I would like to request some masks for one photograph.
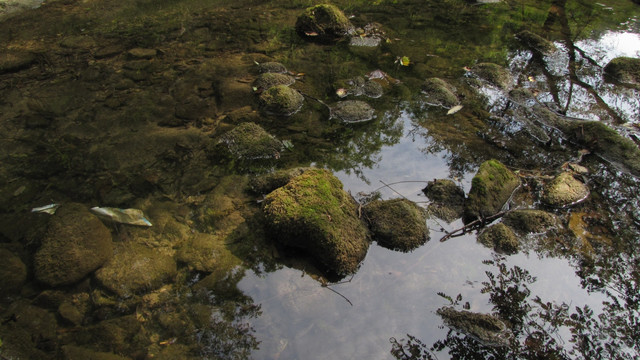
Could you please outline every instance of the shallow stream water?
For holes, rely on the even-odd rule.
[[[638,324],[640,317],[640,208],[638,170],[599,147],[598,139],[580,144],[535,112],[541,107],[570,122],[599,121],[638,145],[640,141],[640,86],[605,81],[602,68],[615,57],[640,57],[640,5],[630,0],[594,2],[573,0],[533,1],[335,1],[354,25],[382,37],[378,46],[350,46],[348,40],[323,45],[303,39],[293,30],[298,14],[316,2],[163,0],[139,0],[131,2],[55,0],[35,8],[23,7],[0,19],[0,49],[0,79],[0,249],[4,257],[0,331],[0,359],[244,359],[333,359],[634,358],[640,355]],[[306,255],[284,249],[263,232],[262,195],[250,192],[249,180],[279,169],[312,166],[330,169],[357,200],[373,194],[383,199],[404,197],[427,208],[429,201],[421,191],[432,179],[452,179],[468,193],[481,162],[497,159],[517,173],[523,184],[505,207],[544,209],[558,216],[558,226],[547,233],[519,236],[520,251],[513,255],[499,254],[476,241],[480,229],[439,240],[465,226],[460,218],[450,223],[432,216],[427,220],[431,240],[412,252],[392,251],[373,243],[356,274],[337,279],[322,272]],[[123,266],[121,282],[143,283],[129,292],[108,284],[104,269],[94,269],[79,280],[55,286],[44,281],[35,255],[52,236],[52,215],[30,212],[34,208],[53,203],[141,209],[153,226],[145,227],[103,221],[114,245],[114,257],[140,252]],[[292,87],[305,95],[303,108],[289,117],[261,112],[252,83],[259,73],[256,64],[279,61],[297,78]],[[513,331],[507,346],[492,346],[448,328],[436,311],[444,306],[501,316]],[[374,120],[346,124],[328,109],[342,99],[335,92],[345,81],[369,74],[376,69],[388,74],[381,98],[348,95],[375,108]],[[578,163],[588,170],[579,176],[591,189],[587,201],[559,209],[545,207],[540,200],[542,186],[571,163]],[[246,122],[255,122],[287,145],[274,154],[249,158],[229,151],[226,134]],[[430,77],[443,78],[456,88],[461,108],[433,106],[420,86]],[[479,80],[473,66],[490,62],[509,70],[511,80],[505,89]],[[538,34],[555,45],[557,51],[539,54],[515,39],[523,29]],[[166,270],[146,266],[160,256],[170,263],[167,276],[152,276]],[[512,90],[527,90],[533,97],[520,101]]]

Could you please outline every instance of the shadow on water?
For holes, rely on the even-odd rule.
[[[633,1],[616,0],[600,3],[575,0],[519,1],[336,0],[358,30],[356,45],[376,37],[376,46],[308,43],[294,31],[297,16],[312,2],[199,1],[102,1],[52,1],[0,18],[0,216],[1,291],[0,358],[226,359],[365,358],[376,359],[633,358],[638,356],[640,201],[637,196],[640,163],[635,156],[640,139],[639,80],[612,79],[603,69],[615,57],[640,57],[640,6]],[[431,241],[409,253],[397,252],[373,244],[355,275],[335,280],[306,255],[283,247],[265,235],[262,199],[253,181],[278,170],[311,165],[332,170],[355,199],[404,197],[426,208],[433,204],[421,191],[432,179],[450,179],[468,193],[480,164],[495,158],[515,172],[521,183],[503,210],[538,209],[555,217],[554,227],[532,234],[518,233],[519,253],[502,255],[476,241],[486,226],[509,222],[499,217],[472,229],[458,219],[427,218]],[[273,115],[261,109],[258,64],[281,61],[295,81],[289,86],[305,96],[301,109],[290,116]],[[541,200],[544,187],[558,174],[570,171],[590,188],[586,201],[554,209]],[[505,329],[500,344],[484,341],[474,332],[441,317],[462,310],[502,322]],[[144,227],[97,221],[88,208],[97,206],[141,209],[154,226]],[[366,101],[374,110],[370,121],[345,123],[336,106],[342,99]],[[55,215],[32,213],[30,209],[53,203],[61,204]],[[259,146],[251,149],[237,133],[252,134]],[[0,2],[1,15],[18,2]],[[371,78],[377,81],[372,95],[364,90]],[[433,93],[431,84],[447,84]]]

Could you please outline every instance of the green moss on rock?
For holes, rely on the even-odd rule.
[[[485,218],[499,212],[515,190],[520,184],[518,177],[497,160],[488,160],[481,165],[477,173],[472,180],[472,185],[465,205],[465,209],[463,219],[465,223],[470,222],[479,218]]]
[[[232,156],[238,159],[244,159],[248,160],[272,158],[278,155],[282,148],[282,143],[273,136],[268,133],[260,126],[254,123],[251,122],[247,123],[242,123],[221,137],[219,143],[225,144],[228,150]]]
[[[299,167],[291,169],[285,169],[266,174],[261,174],[256,176],[251,179],[249,184],[253,192],[260,194],[267,194],[278,188],[287,184],[293,178],[300,175],[311,168],[307,167]]]
[[[424,194],[433,202],[428,206],[428,212],[449,223],[463,216],[465,197],[464,190],[454,182],[448,179],[435,179],[429,182],[427,186],[423,190]]]
[[[292,76],[285,74],[268,72],[260,75],[254,80],[253,85],[254,88],[259,89],[266,90],[275,86],[279,85],[283,85],[287,86],[292,84],[296,81]]]
[[[357,100],[345,100],[338,103],[331,107],[331,116],[348,123],[355,123],[373,120],[376,111],[366,102]]]
[[[309,40],[321,42],[332,42],[340,39],[349,33],[352,28],[351,23],[341,10],[334,5],[326,4],[320,4],[306,9],[298,18],[295,25],[296,32],[302,37]]]
[[[266,196],[264,203],[264,211],[268,231],[275,240],[287,246],[303,249],[332,271],[340,275],[344,275],[355,272],[366,254],[368,246],[366,226],[358,219],[355,201],[342,188],[342,183],[326,169],[311,169],[294,178],[286,185],[275,190]]]
[[[604,68],[604,72],[605,76],[612,80],[623,83],[634,84],[640,84],[640,58],[618,57],[611,60]]]
[[[545,185],[542,197],[542,201],[548,205],[554,207],[564,207],[572,205],[582,201],[587,198],[590,192],[586,185],[573,177],[571,173],[567,172],[563,172],[552,180],[552,181]]]
[[[202,272],[225,271],[229,271],[235,266],[240,265],[241,261],[228,250],[225,244],[225,237],[202,233],[197,233],[180,246],[176,255],[177,260],[186,264],[190,270]]]
[[[40,281],[51,286],[67,285],[77,282],[104,264],[112,255],[112,243],[111,234],[104,224],[83,205],[70,203],[60,207],[51,219],[47,232],[40,248],[36,253],[34,259],[34,269],[36,278]]]
[[[304,102],[304,96],[297,91],[285,85],[275,85],[263,92],[260,96],[259,100],[261,108],[268,113],[287,116],[291,115],[299,110],[302,106]]]
[[[423,209],[414,203],[406,199],[393,199],[391,200],[376,200],[364,206],[363,211],[375,240],[382,246],[394,250],[398,250],[406,252],[413,250],[422,245],[429,239],[429,231],[426,225],[426,215]]]
[[[455,89],[445,81],[439,78],[429,78],[423,83],[422,88],[423,93],[426,95],[428,104],[449,108],[459,104],[459,100],[455,93]]]
[[[478,240],[480,243],[501,253],[512,254],[517,252],[519,247],[519,242],[517,237],[511,228],[502,223],[498,223],[487,228],[478,236]]]
[[[556,216],[543,210],[527,209],[517,210],[508,212],[503,218],[503,223],[521,233],[543,233],[557,225],[557,220]]]

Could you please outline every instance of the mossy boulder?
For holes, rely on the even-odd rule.
[[[427,208],[429,212],[437,217],[450,223],[458,218],[462,217],[464,211],[465,195],[464,190],[454,182],[448,179],[435,179],[429,182],[423,190],[423,192],[432,203]]]
[[[252,191],[258,194],[267,194],[280,187],[284,186],[293,178],[300,175],[311,168],[307,167],[297,167],[297,168],[277,170],[277,171],[270,173],[257,175],[251,179],[249,185]]]
[[[293,84],[295,81],[294,77],[286,74],[278,73],[264,73],[259,75],[253,83],[253,87],[256,89],[266,90],[278,85],[283,85],[287,86]]]
[[[528,234],[529,233],[543,233],[558,225],[558,222],[556,216],[546,211],[533,209],[524,209],[520,210],[516,210],[508,212],[502,219],[503,223],[520,233]]]
[[[258,64],[258,71],[261,73],[277,73],[284,74],[288,72],[287,68],[282,64],[278,62],[266,62]]]
[[[353,27],[348,19],[340,9],[333,5],[327,4],[320,4],[306,9],[298,18],[295,25],[296,32],[302,37],[311,41],[324,42],[333,42],[342,38],[350,32]]]
[[[579,180],[575,179],[571,173],[567,172],[563,172],[544,186],[542,197],[542,201],[546,204],[552,207],[565,207],[573,205],[586,199],[590,192],[587,186]]]
[[[56,286],[72,284],[80,280],[100,267],[113,255],[111,234],[104,224],[82,204],[69,203],[60,207],[51,219],[41,246],[34,256],[34,270],[36,279],[50,286]]]
[[[513,254],[517,252],[519,247],[519,242],[517,237],[511,228],[502,223],[498,223],[487,228],[478,236],[478,242],[501,253],[509,254]]]
[[[393,199],[391,200],[377,200],[369,203],[363,207],[363,213],[369,225],[373,238],[382,246],[394,250],[398,250],[406,252],[413,250],[422,245],[429,239],[429,231],[426,224],[426,215],[424,210],[416,204],[406,199]]]
[[[177,270],[176,263],[173,258],[154,249],[144,245],[133,243],[119,243],[115,249],[115,254],[110,261],[95,273],[96,278],[102,286],[122,297],[126,297],[156,289],[165,283],[175,277]]]
[[[252,160],[257,159],[264,159],[277,157],[282,149],[282,143],[272,135],[268,133],[260,126],[252,122],[248,122],[239,125],[222,136],[219,141],[219,144],[224,144],[232,156],[238,159]]]
[[[485,218],[500,212],[504,204],[508,201],[512,194],[520,184],[518,177],[499,161],[492,159],[482,163],[477,173],[472,180],[472,185],[465,206],[463,221],[468,223],[479,218]]]
[[[567,121],[561,121],[556,124],[568,135],[569,140],[603,157],[608,161],[621,167],[637,176],[640,176],[640,149],[633,141],[622,136],[613,129],[602,123],[597,121],[587,121],[583,122]]]
[[[513,79],[509,71],[505,68],[499,65],[492,63],[478,63],[471,68],[471,70],[476,76],[501,89],[506,89],[510,88],[512,83]]]
[[[342,188],[342,182],[327,170],[321,169],[311,169],[294,178],[286,185],[268,194],[264,201],[264,209],[267,230],[276,241],[288,246],[304,250],[333,272],[340,275],[354,273],[365,256],[369,245],[367,238],[367,230],[358,217],[356,203]]]
[[[285,85],[275,85],[262,92],[259,98],[260,105],[263,110],[268,113],[287,116],[291,115],[298,111],[302,106],[304,102],[304,96],[297,91]]]
[[[511,331],[502,320],[497,317],[492,315],[472,312],[463,310],[459,311],[451,307],[444,307],[437,310],[436,313],[443,318],[444,322],[448,327],[461,332],[477,340],[486,345],[493,346],[507,346],[512,335]]]
[[[433,77],[426,80],[422,85],[422,92],[425,94],[427,103],[437,106],[442,106],[448,108],[450,108],[459,104],[459,100],[455,93],[455,88],[442,79]]]
[[[517,34],[516,33],[516,37],[520,42],[531,50],[540,54],[545,55],[551,54],[557,50],[556,46],[550,41],[528,30],[524,30]]]
[[[366,102],[357,100],[345,100],[338,103],[331,107],[331,117],[337,118],[347,123],[355,123],[373,120],[376,111]]]
[[[0,248],[0,259],[3,259],[0,263],[0,295],[5,296],[19,292],[26,280],[27,276],[27,270],[26,266],[19,257],[7,249]]]
[[[635,84],[640,84],[640,58],[618,57],[611,60],[604,68],[605,77],[607,77],[611,80],[622,83]]]
[[[34,63],[36,59],[35,55],[29,52],[23,51],[8,50],[4,49],[0,55],[0,74],[9,72],[13,72],[21,70],[26,68],[30,66]]]

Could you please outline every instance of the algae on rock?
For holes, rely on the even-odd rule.
[[[511,228],[502,223],[498,223],[487,228],[478,236],[478,241],[482,244],[493,249],[498,252],[508,254],[512,254],[517,252],[519,247],[519,243],[518,239]]]
[[[520,184],[518,177],[501,163],[494,159],[483,162],[477,173],[472,180],[472,185],[466,202],[464,215],[463,219],[466,224],[479,218],[485,218],[500,212],[503,206],[510,198],[513,193]]]
[[[363,207],[364,215],[368,222],[374,239],[382,246],[394,250],[399,250],[405,252],[413,250],[424,244],[429,239],[429,231],[426,224],[426,215],[424,210],[416,204],[406,199],[393,199],[389,200],[377,200],[369,203]]]
[[[340,39],[346,35],[351,31],[352,27],[351,23],[342,11],[334,5],[326,4],[320,4],[306,9],[298,18],[295,25],[295,29],[300,36],[306,39],[321,42],[332,42]]]
[[[305,250],[330,270],[339,275],[354,273],[365,256],[369,245],[367,238],[367,230],[358,217],[355,201],[342,188],[342,182],[327,170],[321,169],[310,169],[293,179],[286,185],[271,192],[264,200],[264,209],[267,229],[273,238],[284,245]]]

